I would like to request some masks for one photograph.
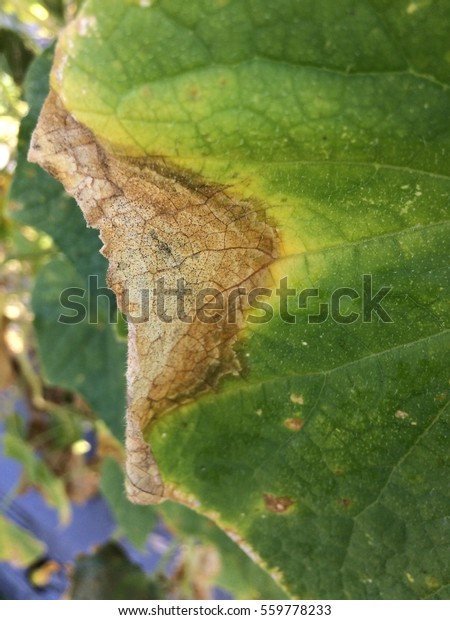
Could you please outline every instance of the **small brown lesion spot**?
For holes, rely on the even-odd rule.
[[[199,92],[198,88],[192,86],[189,92],[190,98],[193,100],[197,100],[199,97]]]
[[[351,499],[347,498],[342,498],[340,501],[342,507],[345,508],[349,508],[353,503]]]
[[[290,417],[292,418],[287,418],[283,423],[284,426],[288,429],[293,432],[297,432],[300,431],[303,426],[304,422],[301,418],[295,417]]]
[[[267,509],[271,512],[279,514],[284,513],[294,504],[294,501],[290,498],[286,496],[277,496],[269,494],[264,494],[263,496],[265,505]]]
[[[441,392],[442,393],[438,393],[435,397],[435,401],[438,402],[444,402],[447,400],[447,396],[446,394]]]
[[[442,582],[436,577],[432,575],[429,575],[425,577],[425,584],[428,589],[432,590],[436,590],[442,587]]]
[[[290,401],[295,404],[302,405],[304,404],[304,399],[302,395],[299,395],[294,393],[290,395]]]

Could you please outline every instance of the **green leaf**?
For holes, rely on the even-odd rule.
[[[125,343],[117,338],[114,323],[109,322],[108,318],[112,307],[108,299],[98,297],[98,317],[97,322],[90,321],[89,306],[86,302],[87,296],[83,299],[76,296],[86,289],[85,283],[69,261],[64,256],[48,262],[37,274],[32,297],[32,305],[35,316],[34,320],[43,375],[46,382],[77,391],[83,395],[94,410],[107,424],[111,431],[120,439],[123,435],[123,414],[125,406]],[[74,287],[75,293],[73,299],[84,308],[84,319],[73,324],[62,323],[60,316],[71,317],[74,312],[61,305],[60,294],[69,287]]]
[[[448,443],[448,413],[434,400],[445,380],[442,362],[443,349],[434,342],[423,351],[423,344],[387,353],[322,374],[285,377],[212,396],[161,420],[152,432],[151,441],[157,460],[168,479],[202,500],[202,511],[220,513],[219,523],[238,532],[265,560],[283,568],[285,584],[320,598],[365,598],[426,596],[439,589],[446,574],[448,493],[447,447]],[[302,395],[306,405],[301,406],[304,424],[300,432],[292,432],[283,424],[301,408],[290,401],[290,394]],[[278,513],[267,497],[289,498],[293,506]],[[414,369],[416,358],[428,370],[426,374]],[[403,419],[395,415],[400,403],[408,416]]]
[[[200,175],[207,183],[227,186],[227,196],[259,205],[279,234],[279,257],[270,266],[274,318],[266,323],[248,323],[237,348],[244,370],[240,377],[223,381],[217,394],[207,394],[152,421],[148,437],[166,485],[252,549],[295,598],[439,598],[448,595],[449,567],[448,406],[446,307],[443,286],[448,276],[448,248],[450,68],[446,24],[450,18],[449,3],[372,0],[306,0],[302,2],[259,0],[192,1],[160,0],[151,4],[128,0],[106,7],[102,0],[91,0],[60,40],[52,82],[67,108],[113,154],[153,157],[170,169],[179,168],[192,184]],[[284,277],[295,291],[284,308],[275,292]],[[384,290],[383,303],[372,313],[371,298]],[[315,288],[306,304],[299,304],[298,293]]]
[[[23,474],[25,483],[38,488],[49,505],[57,509],[60,521],[64,524],[70,522],[71,512],[70,503],[66,494],[63,481],[55,476],[45,463],[35,454],[33,447],[26,442],[23,438],[16,434],[10,432],[4,436],[3,441],[5,455],[18,461],[22,464],[24,470]]]
[[[27,566],[31,564],[43,554],[45,550],[45,545],[31,536],[27,531],[10,521],[0,513],[0,561],[11,563],[18,566]]]

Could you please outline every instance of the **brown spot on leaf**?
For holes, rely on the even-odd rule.
[[[277,256],[277,235],[265,219],[264,210],[247,201],[241,201],[228,195],[225,187],[208,184],[188,173],[170,167],[160,158],[131,158],[111,153],[113,149],[97,142],[93,133],[69,114],[56,94],[51,92],[45,103],[31,143],[29,158],[51,172],[78,201],[88,225],[99,229],[103,245],[102,252],[109,260],[108,283],[117,295],[119,308],[126,314],[141,308],[140,316],[129,316],[128,356],[128,397],[126,443],[127,453],[127,493],[135,503],[155,503],[166,497],[163,481],[149,445],[144,439],[143,432],[152,420],[214,386],[225,373],[239,374],[240,366],[232,346],[244,324],[246,298],[239,295],[238,287],[249,289],[263,285],[269,276],[267,267]],[[200,320],[200,312],[195,303],[197,292],[211,287],[224,294],[226,301],[220,320],[214,323]],[[192,294],[185,296],[184,314],[193,320],[186,322],[177,318],[178,298],[173,292],[181,278]],[[172,321],[164,321],[156,291],[163,276],[164,317],[172,317]],[[234,295],[234,321],[229,322],[227,300]]]
[[[341,503],[342,507],[347,508],[351,506],[353,502],[349,499],[347,498],[343,498],[342,500],[341,498]]]
[[[271,512],[280,514],[286,512],[294,503],[292,499],[288,497],[284,496],[276,496],[269,494],[264,494],[263,496],[265,505],[267,509]]]
[[[286,419],[283,423],[283,425],[290,430],[294,432],[298,432],[303,426],[304,422],[301,418],[295,417],[294,417]]]
[[[291,393],[290,398],[291,402],[295,404],[303,405],[304,403],[304,399],[302,395],[292,394]]]
[[[447,395],[444,393],[438,393],[435,397],[434,401],[435,400],[437,402],[445,402],[447,399]]]
[[[197,100],[199,97],[199,91],[197,88],[193,87],[192,87],[189,92],[191,100]]]

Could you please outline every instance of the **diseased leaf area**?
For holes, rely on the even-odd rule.
[[[444,352],[435,340],[348,364],[322,374],[302,373],[239,388],[234,388],[170,415],[157,424],[151,435],[152,447],[164,473],[196,497],[200,497],[205,511],[219,511],[222,524],[237,530],[266,560],[283,569],[285,584],[303,597],[396,598],[438,596],[447,572],[448,453],[448,413],[440,401],[446,374],[441,365]],[[301,430],[286,428],[285,421],[295,415],[304,421]],[[305,405],[295,405],[289,396],[302,393]],[[414,369],[417,358],[427,370],[426,376]],[[398,415],[399,402],[404,403],[406,416]]]
[[[116,336],[120,326],[108,324],[110,313],[116,307],[111,302],[112,292],[105,288],[106,261],[97,253],[100,244],[94,231],[89,231],[75,202],[64,193],[61,186],[35,165],[25,162],[31,134],[34,128],[41,105],[48,92],[48,77],[53,53],[50,49],[34,62],[27,76],[26,95],[30,105],[30,113],[22,122],[19,144],[18,163],[10,194],[11,215],[22,225],[33,226],[48,233],[58,248],[37,270],[32,297],[39,354],[46,384],[64,386],[85,396],[93,411],[119,437],[123,436],[123,416],[125,408],[125,343]],[[204,597],[212,596],[213,586],[223,587],[237,598],[280,599],[286,595],[261,568],[209,520],[178,504],[166,503],[158,513],[150,507],[133,506],[126,498],[124,491],[124,477],[119,464],[104,454],[120,458],[120,449],[99,426],[97,458],[102,460],[99,490],[114,515],[118,534],[125,535],[130,542],[144,553],[158,516],[170,529],[174,547],[182,544],[186,552],[179,558],[174,575],[163,588],[158,586],[158,596],[179,596],[179,579],[183,580],[183,596],[194,599],[205,578],[196,567],[185,568],[197,552],[201,558],[202,550],[214,549],[216,571],[207,580],[207,588],[202,590]],[[60,492],[61,479],[51,477],[41,460],[42,451],[37,458],[24,439],[20,442],[16,433],[9,430],[2,444],[8,455],[26,466],[24,484],[35,484],[49,504],[58,507],[62,518],[67,518],[68,498],[64,491]],[[112,550],[106,550],[97,558],[82,558],[80,571],[73,571],[70,597],[108,596],[104,588],[108,579],[108,562],[114,560]],[[43,557],[46,546],[6,520],[0,523],[4,542],[2,560],[26,566]],[[90,292],[93,304],[90,309],[87,293],[82,300],[86,313],[85,320],[67,325],[58,321],[61,314],[69,315],[67,309],[60,304],[61,292],[70,288],[74,293],[89,290],[89,276],[96,276]],[[54,440],[69,445],[81,437],[68,438],[67,428],[57,427]],[[133,566],[138,583],[131,593],[153,584]],[[90,571],[92,565],[95,570],[96,580],[90,591],[82,576],[83,570]],[[60,425],[68,425],[68,411],[61,411]],[[35,437],[38,443],[48,441],[49,431]],[[87,531],[92,526],[103,536],[101,524],[84,524]],[[96,289],[108,297],[95,298]],[[124,589],[131,587],[129,580],[125,580]],[[80,419],[79,424],[84,426],[86,420]]]
[[[405,599],[446,599],[449,594],[450,513],[448,374],[448,209],[450,193],[450,56],[446,26],[450,18],[449,2],[293,0],[200,0],[119,1],[88,0],[78,17],[61,33],[50,83],[65,109],[98,144],[110,172],[117,161],[145,161],[120,188],[129,187],[137,177],[145,185],[152,218],[144,226],[164,228],[165,251],[188,247],[178,199],[194,185],[221,188],[230,204],[253,204],[259,219],[276,231],[277,247],[262,281],[274,313],[270,321],[243,321],[232,345],[240,373],[223,377],[213,388],[182,395],[170,392],[170,407],[139,417],[165,487],[164,494],[209,517],[246,550],[294,598]],[[105,267],[96,263],[96,241],[77,219],[75,245],[63,234],[50,232],[65,255],[45,267],[39,278],[49,284],[33,293],[42,364],[56,381],[81,391],[107,423],[123,412],[123,388],[114,374],[123,370],[124,348],[106,319],[98,325],[75,326],[84,347],[71,340],[69,327],[55,323],[58,293],[69,273],[77,282]],[[149,409],[159,378],[133,374],[140,387],[140,406]],[[166,351],[169,369],[196,365],[188,349]],[[188,235],[189,242],[213,253],[207,221]],[[140,265],[119,243],[122,264],[145,280],[151,265]],[[64,369],[58,368],[49,346],[55,340],[73,352]],[[107,464],[104,488],[112,502],[119,470]],[[138,507],[131,535],[140,541],[145,534],[145,514]],[[168,502],[159,509],[173,523],[186,518]],[[163,358],[157,339],[147,350],[152,364]],[[114,500],[119,521],[126,527],[126,504]],[[104,411],[104,385],[115,403],[113,413]],[[154,178],[155,170],[174,181],[170,190]],[[172,204],[170,235],[166,224],[168,196]],[[214,273],[206,269],[198,281],[212,282]],[[181,266],[164,264],[171,279]],[[162,248],[154,247],[155,261],[163,261]],[[73,248],[87,248],[85,263]],[[80,184],[73,191],[82,206]],[[126,239],[127,221],[119,218]]]

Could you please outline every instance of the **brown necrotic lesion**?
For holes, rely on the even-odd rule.
[[[90,130],[79,123],[66,109],[56,94],[51,92],[45,104],[33,136],[29,156],[62,182],[68,192],[75,197],[83,212],[88,225],[99,229],[103,244],[102,252],[109,260],[108,285],[115,291],[121,311],[129,315],[127,442],[127,487],[130,500],[140,503],[154,503],[165,497],[163,481],[148,444],[142,436],[149,424],[175,407],[214,387],[224,374],[239,373],[240,367],[233,346],[243,325],[246,308],[246,292],[256,287],[269,284],[268,267],[277,255],[277,236],[273,226],[266,221],[263,207],[230,196],[225,187],[211,184],[189,173],[172,168],[160,158],[132,158],[119,155],[111,145],[100,144]],[[220,312],[208,312],[198,304],[198,293],[208,289],[217,291],[216,297],[221,296]],[[163,297],[165,317],[173,317],[171,321],[161,320],[157,297],[158,281],[171,293]],[[181,280],[190,292],[183,300],[183,321],[179,317],[179,296],[173,294]],[[134,320],[137,311],[142,310],[144,297],[149,304],[143,321]],[[212,315],[218,320],[204,320]]]

